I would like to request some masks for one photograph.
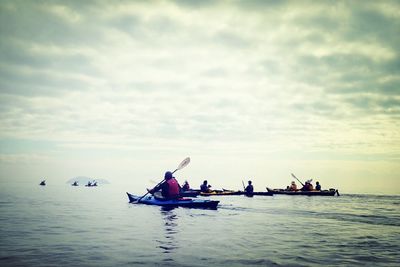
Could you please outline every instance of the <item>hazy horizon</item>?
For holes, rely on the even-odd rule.
[[[400,194],[400,3],[396,1],[120,1],[7,1],[0,1],[0,182],[19,181],[38,183],[44,177],[49,181],[63,182],[76,176],[96,177],[120,184],[131,184],[144,190],[164,175],[165,170],[174,170],[185,157],[191,156],[191,163],[175,175],[181,183],[187,178],[192,187],[198,187],[205,178],[216,188],[242,188],[242,181],[253,180],[256,190],[264,190],[266,186],[283,189],[292,182],[291,172],[304,180],[311,178],[321,183],[323,188],[337,188],[344,193]]]

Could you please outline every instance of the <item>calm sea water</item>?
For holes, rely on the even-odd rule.
[[[96,188],[74,187],[66,184],[41,187],[34,184],[2,184],[0,190],[0,266],[275,266],[310,266],[331,265],[350,266],[357,265],[380,266],[400,266],[400,196],[344,195],[337,197],[276,196],[270,197],[261,196],[250,198],[239,196],[212,197],[221,201],[218,210],[208,210],[179,208],[168,211],[156,206],[129,204],[125,192],[141,194],[142,190],[124,186],[104,185]]]

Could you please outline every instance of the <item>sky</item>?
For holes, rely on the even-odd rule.
[[[215,188],[241,189],[243,181],[252,180],[256,191],[264,191],[265,187],[282,188],[290,184],[292,172],[303,181],[310,178],[320,181],[323,188],[337,188],[343,193],[400,194],[400,1],[394,1],[172,1],[4,1],[0,2],[0,181],[38,182],[44,177],[48,183],[64,182],[76,176],[98,177],[140,192],[162,178],[165,170],[174,170],[185,157],[190,156],[192,163],[175,174],[181,184],[187,178],[192,187],[198,187],[205,178]]]

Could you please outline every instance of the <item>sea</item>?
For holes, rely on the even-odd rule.
[[[160,207],[128,203],[126,191],[139,195],[144,193],[143,189],[111,184],[96,187],[74,186],[66,184],[40,186],[32,183],[0,183],[0,266],[283,266],[400,266],[400,196],[349,194],[342,193],[339,197],[303,196],[287,196],[283,195],[246,197],[242,196],[215,196],[209,198],[221,201],[216,210],[181,208],[166,210]]]

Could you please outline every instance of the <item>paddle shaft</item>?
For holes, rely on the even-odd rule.
[[[292,172],[292,176],[302,184],[303,187],[304,185]]]

